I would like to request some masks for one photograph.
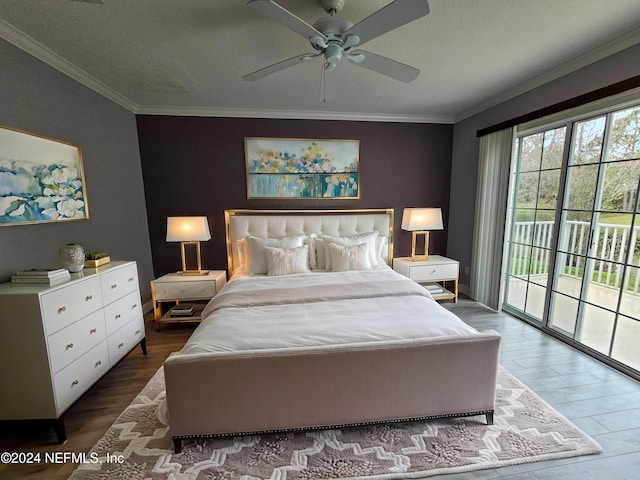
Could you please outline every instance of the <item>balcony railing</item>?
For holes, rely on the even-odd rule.
[[[623,282],[625,290],[640,293],[640,243],[638,239],[639,226],[634,227],[616,224],[597,223],[592,234],[589,222],[577,221],[567,221],[562,224],[558,249],[560,254],[558,259],[563,267],[562,274],[581,278],[584,274],[585,267],[593,268],[590,273],[593,281],[599,284],[620,289]],[[510,269],[511,275],[517,276],[534,275],[545,275],[549,273],[551,246],[554,225],[553,221],[526,222],[515,222],[513,238]],[[592,267],[586,264],[588,251],[593,261]],[[632,267],[623,276],[625,263]],[[593,242],[593,247],[589,249],[589,241]]]

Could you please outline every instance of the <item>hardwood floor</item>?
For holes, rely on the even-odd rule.
[[[501,363],[522,381],[601,444],[604,454],[528,464],[439,477],[437,478],[534,480],[551,479],[595,479],[620,480],[640,479],[640,384],[508,315],[496,313],[472,301],[462,300],[455,304],[451,302],[442,304],[479,330],[493,329],[502,334]],[[151,317],[146,316],[148,356],[144,356],[138,347],[87,392],[65,415],[68,438],[66,445],[56,445],[53,429],[40,422],[0,422],[0,451],[87,453],[142,388],[171,352],[179,350],[193,330],[193,325],[166,325],[158,333]],[[10,467],[0,463],[0,479],[66,479],[75,468],[74,464],[43,464]]]

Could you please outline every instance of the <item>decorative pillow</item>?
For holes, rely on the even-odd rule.
[[[249,266],[249,262],[248,243],[246,237],[235,241],[234,243],[235,257],[237,261],[234,265],[235,271],[243,272],[248,271]]]
[[[279,239],[269,238],[260,238],[251,236],[247,236],[248,249],[249,255],[249,262],[250,268],[247,270],[252,274],[266,274],[268,269],[264,249],[266,246],[280,248],[290,248],[301,247],[304,242],[304,235],[298,235],[300,236],[287,237]]]
[[[371,270],[372,268],[369,256],[368,245],[365,243],[351,246],[343,246],[332,243],[328,243],[329,256],[331,259],[331,271],[335,272],[353,270]]]
[[[290,248],[278,248],[266,246],[264,248],[266,258],[268,275],[283,275],[308,272],[309,246],[304,244],[302,247]]]
[[[366,244],[370,265],[373,266],[377,265],[381,262],[377,253],[376,240],[378,236],[378,231],[373,231],[346,237],[334,237],[323,235],[322,238],[325,244],[325,269],[332,270],[331,259],[328,249],[328,244],[333,243],[342,246],[352,246],[362,244]]]
[[[387,259],[389,255],[388,249],[389,251],[388,237],[384,235],[379,235],[376,240],[376,245],[378,261],[378,264],[383,265],[387,265]]]
[[[317,236],[314,232],[305,238],[304,244],[309,246],[309,265],[310,269],[317,269],[318,267],[316,248],[316,244]]]

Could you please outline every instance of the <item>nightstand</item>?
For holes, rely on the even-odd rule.
[[[204,304],[200,304],[193,315],[186,317],[172,317],[169,311],[163,314],[162,303],[167,302],[175,303],[186,302],[207,301],[214,297],[226,283],[226,270],[212,270],[206,275],[182,275],[181,272],[167,274],[151,282],[151,288],[155,322],[158,329],[161,323],[192,322],[200,321],[200,317]]]
[[[431,292],[434,299],[439,300],[452,299],[457,301],[458,295],[459,262],[446,257],[435,255],[430,255],[428,260],[422,260],[414,261],[409,257],[393,258],[393,269],[397,272],[427,287]],[[453,288],[453,292],[446,287],[447,282],[452,282]]]

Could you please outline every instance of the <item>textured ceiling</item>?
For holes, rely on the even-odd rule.
[[[319,101],[321,60],[310,61],[254,82],[244,82],[241,76],[281,60],[312,51],[306,39],[251,10],[243,0],[102,0],[103,4],[66,0],[1,0],[0,5],[0,35],[134,112],[315,118],[361,118],[451,122],[632,45],[640,42],[640,0],[429,0],[431,14],[365,44],[365,49],[419,68],[422,74],[413,82],[407,85],[342,61],[339,66],[337,99],[324,104]],[[341,16],[355,23],[391,2],[382,0],[347,0]],[[281,0],[277,2],[310,24],[325,15],[317,0]]]

